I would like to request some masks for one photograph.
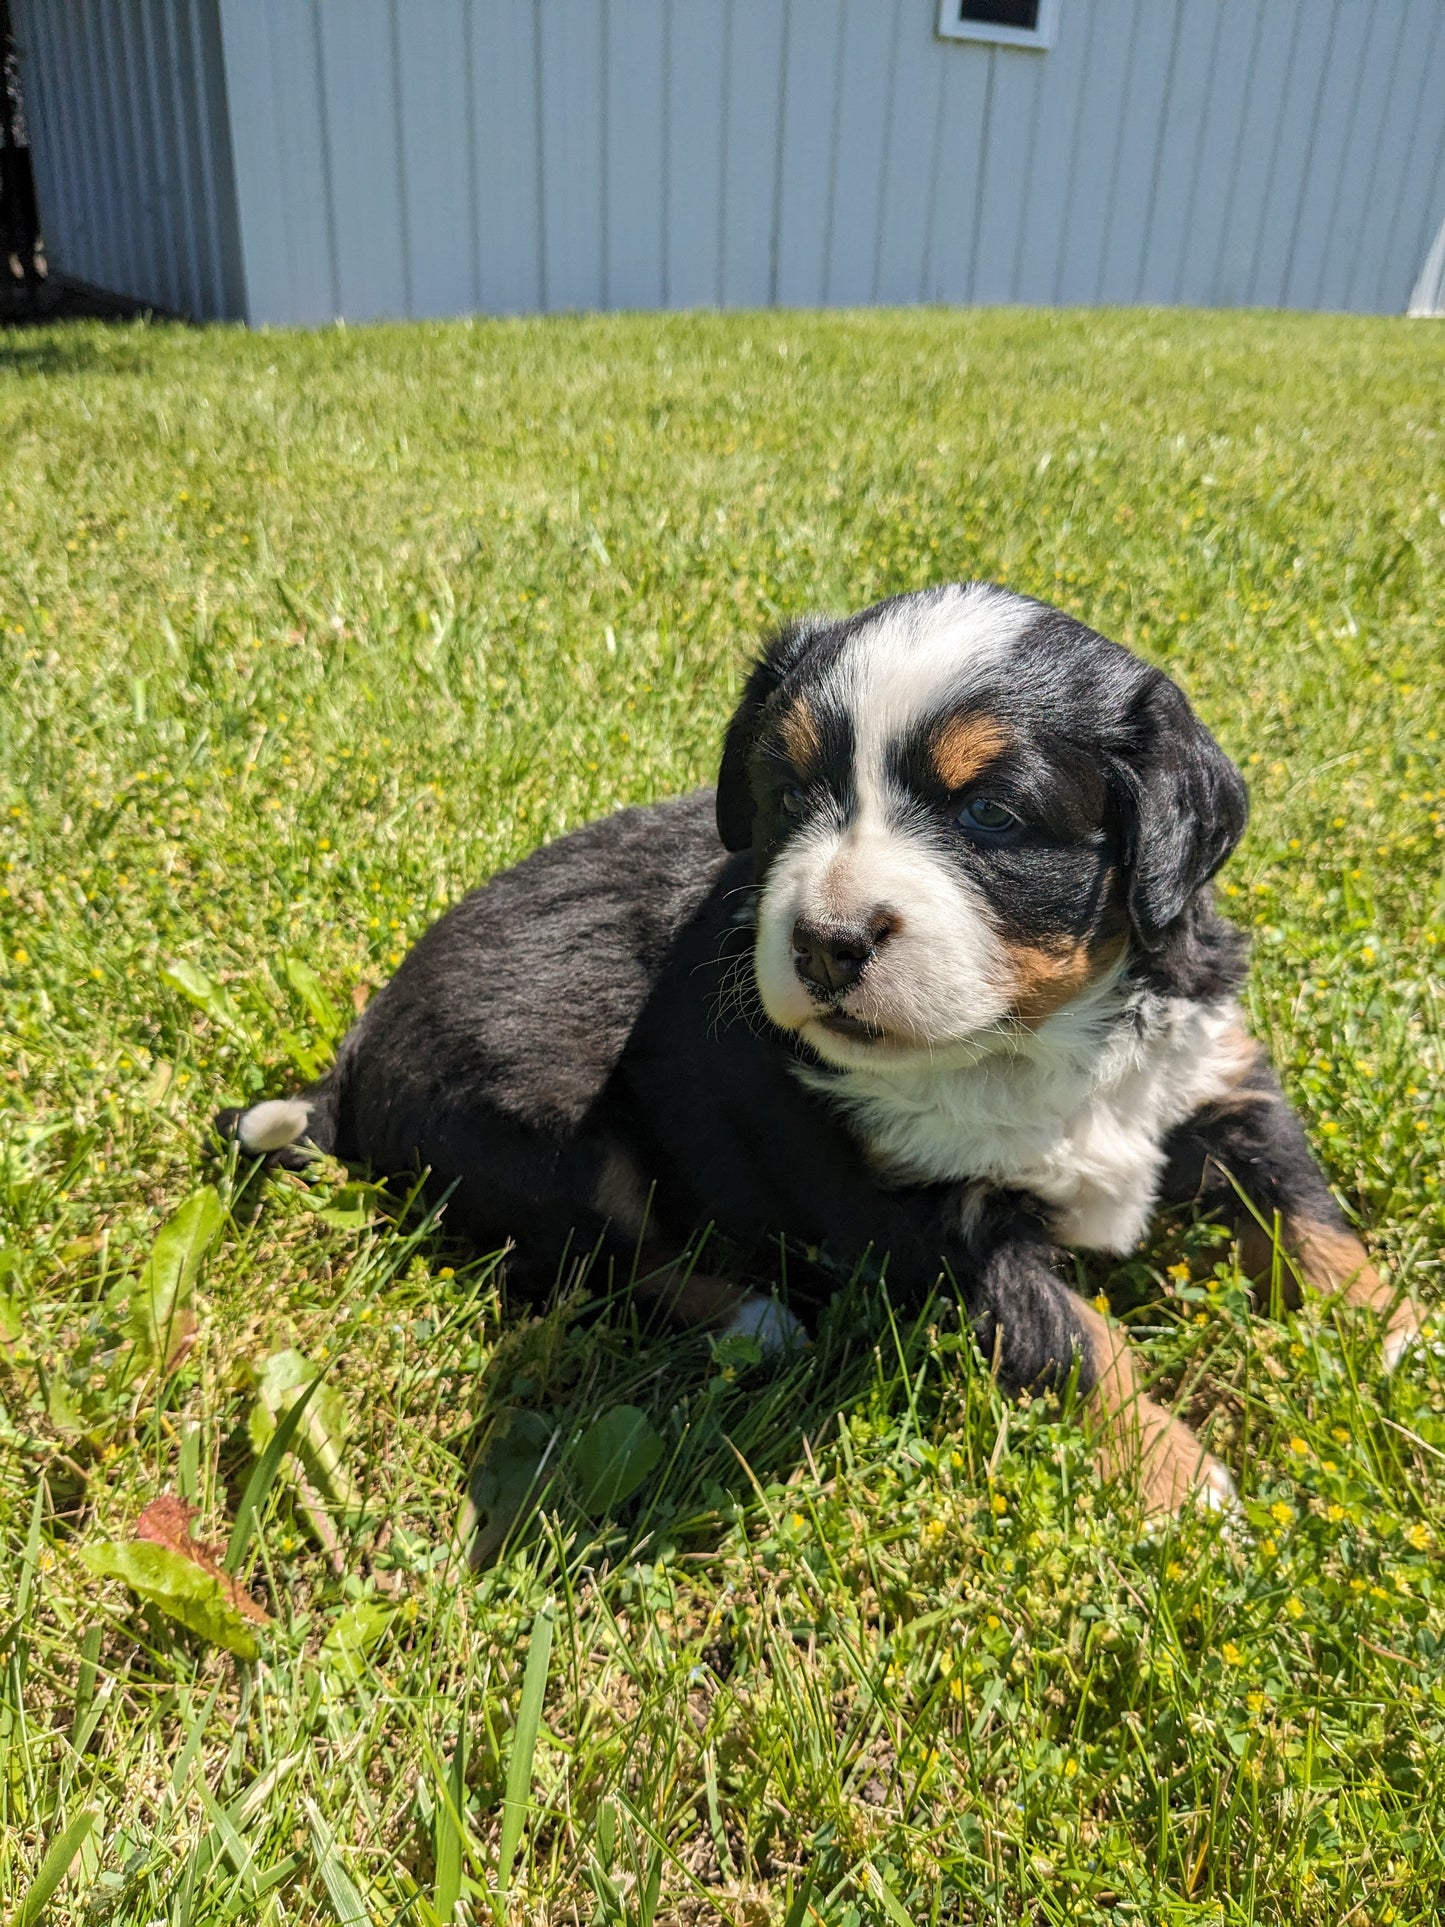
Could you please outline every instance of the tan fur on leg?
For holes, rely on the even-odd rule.
[[[1360,1239],[1343,1226],[1295,1215],[1285,1218],[1282,1240],[1306,1286],[1324,1295],[1341,1295],[1348,1304],[1364,1306],[1382,1316],[1389,1313],[1383,1344],[1385,1363],[1391,1369],[1419,1334],[1419,1322],[1414,1308],[1406,1298],[1390,1310],[1395,1292],[1378,1273]],[[1273,1240],[1263,1228],[1252,1222],[1243,1228],[1239,1239],[1241,1267],[1252,1277],[1266,1276],[1272,1264]]]
[[[1100,1458],[1106,1477],[1121,1479],[1137,1489],[1146,1519],[1176,1514],[1191,1496],[1210,1508],[1226,1508],[1235,1504],[1235,1485],[1226,1467],[1206,1451],[1191,1429],[1145,1395],[1136,1375],[1133,1353],[1123,1332],[1081,1299],[1075,1307],[1083,1324],[1097,1381],[1085,1409],[1097,1429]]]
[[[721,1329],[728,1325],[749,1295],[744,1287],[727,1280],[689,1269],[683,1262],[664,1264],[648,1275],[637,1278],[634,1288],[638,1298],[684,1326]]]

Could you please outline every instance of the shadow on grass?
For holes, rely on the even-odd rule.
[[[709,1548],[744,1509],[769,1500],[850,1415],[881,1402],[892,1406],[938,1346],[937,1304],[905,1322],[896,1317],[882,1286],[857,1282],[842,1289],[824,1313],[812,1344],[764,1357],[755,1338],[672,1331],[641,1305],[629,1281],[613,1289],[583,1278],[543,1312],[511,1325],[480,1387],[475,1422],[461,1452],[472,1515],[472,1565],[489,1565],[545,1528],[555,1542],[573,1548],[567,1563],[647,1563]]]
[[[386,1246],[420,1259],[433,1278],[443,1276],[466,1331],[466,1303],[476,1302],[479,1321],[501,1301],[501,1329],[478,1347],[482,1363],[458,1402],[465,1419],[444,1440],[455,1459],[461,1515],[458,1538],[476,1572],[547,1540],[568,1572],[705,1555],[744,1512],[779,1502],[784,1487],[849,1426],[894,1425],[902,1414],[924,1433],[947,1389],[963,1388],[980,1410],[979,1436],[993,1436],[1003,1402],[954,1303],[939,1295],[905,1312],[891,1302],[884,1279],[860,1276],[842,1285],[812,1324],[811,1343],[764,1357],[757,1338],[678,1329],[626,1278],[618,1279],[590,1257],[572,1261],[540,1300],[507,1290],[504,1253],[476,1254],[446,1235],[440,1201],[356,1183],[355,1178],[325,1194],[346,1201],[363,1193],[383,1210],[377,1227]],[[252,1224],[265,1207],[266,1179],[241,1167],[231,1209],[238,1222]]]
[[[153,357],[137,344],[132,333],[122,325],[106,325],[101,331],[89,326],[72,328],[18,341],[0,324],[0,376],[7,374],[66,377],[86,373],[144,376],[153,370]]]

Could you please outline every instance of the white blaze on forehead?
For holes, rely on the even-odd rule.
[[[884,807],[889,752],[921,723],[966,697],[971,683],[981,684],[1005,666],[1014,641],[1029,627],[1035,612],[1025,600],[987,584],[973,584],[907,600],[848,638],[830,679],[854,728],[854,777],[862,810]]]
[[[901,811],[887,776],[890,751],[922,723],[966,700],[972,682],[981,688],[1005,667],[1012,644],[1033,619],[1031,604],[984,584],[909,599],[885,611],[847,640],[818,694],[848,715],[852,726],[854,811],[827,810],[789,840],[771,868],[760,905],[755,970],[764,1006],[773,1021],[796,1029],[817,1015],[817,1005],[793,967],[791,934],[795,919],[862,925],[882,910],[898,924],[841,1003],[848,1013],[923,1047],[976,1035],[1005,1016],[1013,994],[1012,975],[981,887],[940,854]],[[821,1053],[834,1058],[860,1049],[816,1038]]]

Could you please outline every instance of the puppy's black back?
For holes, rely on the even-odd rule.
[[[333,1071],[311,1092],[308,1134],[323,1150],[392,1175],[425,1167],[438,1188],[455,1185],[450,1218],[479,1240],[513,1239],[545,1265],[571,1230],[585,1237],[588,1223],[573,1225],[579,1202],[594,1195],[602,1098],[670,945],[731,862],[717,842],[711,790],[652,806],[625,810],[573,832],[472,892],[428,930],[343,1041]]]

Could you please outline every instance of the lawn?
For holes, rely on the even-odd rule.
[[[1251,1006],[1340,1194],[1392,1274],[1429,1302],[1441,1293],[1445,772],[1443,336],[1432,325],[1300,317],[1000,312],[474,323],[287,335],[82,324],[0,342],[0,824],[0,1914],[60,1923],[591,1922],[1436,1922],[1445,1897],[1445,1366],[1428,1348],[1385,1379],[1367,1322],[1319,1309],[1252,1320],[1223,1235],[1178,1222],[1122,1266],[1080,1275],[1128,1318],[1150,1368],[1242,1478],[1243,1517],[1149,1535],[1099,1477],[1066,1406],[1005,1407],[945,1304],[912,1318],[862,1286],[838,1300],[808,1356],[781,1367],[652,1328],[594,1276],[539,1313],[508,1303],[498,1258],[458,1249],[424,1206],[328,1165],[311,1185],[236,1169],[208,1136],[213,1108],[300,1082],[427,922],[472,883],[594,814],[706,781],[751,643],[777,619],[946,579],[986,576],[1057,602],[1175,672],[1252,781],[1254,824],[1221,889],[1257,946]],[[264,1617],[174,1547],[135,1536],[142,1509],[175,1493]]]

